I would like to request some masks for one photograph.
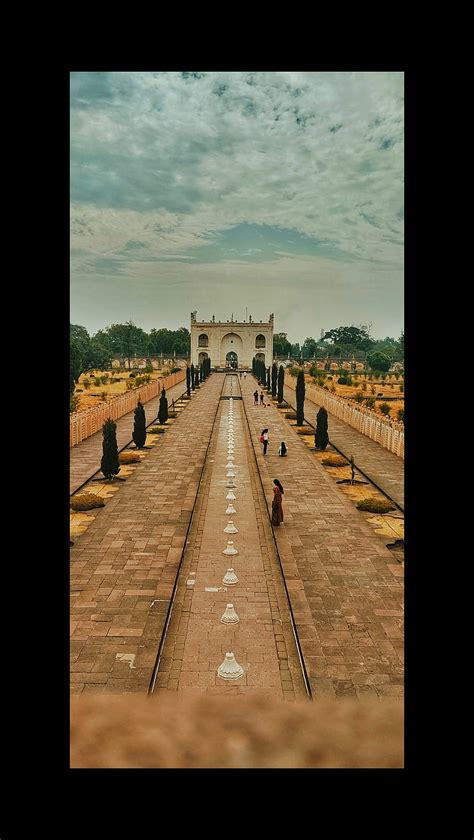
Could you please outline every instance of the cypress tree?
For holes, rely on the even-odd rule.
[[[191,364],[191,387],[193,391],[195,388],[195,369],[193,364]]]
[[[304,411],[305,389],[304,370],[300,370],[297,377],[296,392],[296,415],[297,413],[296,424],[298,426],[302,426],[304,422]]]
[[[277,397],[278,403],[282,403],[284,398],[283,396],[284,386],[284,369],[282,365],[280,365],[278,373],[278,392]]]
[[[325,408],[321,407],[318,412],[316,418],[315,445],[316,449],[325,450],[329,442],[328,431],[328,416]]]
[[[267,391],[270,392],[271,390],[271,370],[270,365],[267,369],[266,384]]]
[[[162,426],[167,422],[168,418],[168,401],[166,397],[166,392],[164,388],[160,397],[158,417],[159,422]]]
[[[134,427],[132,437],[137,448],[140,449],[144,447],[146,440],[146,420],[144,407],[139,399],[134,414]]]
[[[276,363],[274,362],[272,366],[271,381],[271,390],[272,398],[276,398],[277,389],[277,385],[278,369]]]
[[[187,396],[190,397],[191,395],[191,374],[189,366],[187,366],[186,369],[186,378]]]
[[[204,361],[203,363],[199,369],[199,382],[202,383],[203,381],[203,369]]]
[[[104,422],[103,429],[103,452],[101,462],[101,470],[107,480],[113,480],[116,475],[120,472],[120,467],[116,434],[116,425],[113,420],[109,419]]]

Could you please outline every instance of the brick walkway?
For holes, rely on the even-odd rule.
[[[165,436],[164,445],[154,448],[98,514],[85,533],[77,538],[71,552],[71,689],[72,693],[140,691],[146,693],[156,658],[157,648],[183,547],[222,383],[222,377],[213,374],[202,386]]]
[[[97,470],[99,469],[102,456],[102,448],[103,436],[101,430],[70,449],[70,493],[72,493]],[[134,416],[134,410],[115,421],[118,447],[119,450],[132,439]],[[147,425],[157,416],[159,404],[159,395],[144,404]],[[166,393],[170,410],[172,399],[176,400],[186,389],[185,381],[174,386]]]
[[[398,504],[403,510],[404,506],[404,460],[399,457],[365,435],[328,412],[328,428],[330,441],[347,456],[353,454],[356,465]],[[320,406],[306,397],[305,402],[305,419],[314,425],[316,421],[316,414]],[[294,390],[285,385],[284,392],[284,397],[291,405],[296,406],[296,395]],[[252,380],[255,391],[255,380]]]
[[[272,500],[272,478],[279,478],[284,488],[284,525],[274,529],[305,660],[315,698],[324,694],[339,696],[354,695],[402,696],[403,690],[403,570],[386,547],[383,538],[376,534],[292,429],[276,407],[254,407],[252,394],[256,381],[249,376],[242,386],[267,499]],[[269,428],[270,444],[265,458],[257,438],[265,425]],[[277,453],[280,441],[284,439],[288,447],[288,457],[280,458]],[[389,454],[377,446],[379,458]]]
[[[219,425],[210,447],[189,540],[184,579],[194,578],[195,584],[177,592],[176,626],[169,625],[173,649],[165,649],[156,690],[205,691],[211,693],[264,692],[291,700],[301,690],[282,587],[275,572],[273,538],[255,470],[251,468],[254,445],[267,499],[272,499],[272,478],[279,477],[284,487],[285,523],[274,530],[314,695],[401,696],[403,683],[403,570],[389,550],[275,408],[253,407],[254,380],[249,376],[241,382],[253,437],[249,440],[241,401],[235,401],[236,527],[235,543],[240,553],[230,562],[221,553],[228,538],[222,531],[227,520],[224,488],[227,427],[223,422],[229,402],[218,403],[224,377],[215,373],[201,388],[166,434],[162,445],[151,450],[71,549],[71,689],[73,693],[147,691],[149,684],[215,418]],[[246,672],[240,682],[221,682],[214,672],[229,644]],[[234,602],[242,622],[235,629],[220,624],[219,619],[228,600]],[[226,568],[233,565],[241,583],[227,591],[205,592],[206,586],[220,587]],[[270,428],[270,448],[263,458],[257,438],[264,424]],[[279,442],[285,439],[290,454],[283,460],[276,455]]]
[[[250,444],[247,425],[240,399],[233,401],[234,434],[235,514],[227,515],[226,465],[230,402],[222,401],[199,496],[199,504],[190,534],[190,547],[187,551],[155,689],[158,696],[165,690],[224,695],[256,693],[262,696],[291,700],[306,695],[289,618],[289,611],[281,580],[270,526]],[[227,651],[233,651],[237,662],[244,668],[244,675],[237,680],[223,681],[216,672]],[[228,602],[232,602],[241,622],[234,626],[224,625],[220,620]],[[234,586],[224,587],[222,579],[229,567],[233,567],[240,581]],[[233,557],[227,557],[222,553],[231,538],[239,553]],[[223,531],[230,519],[238,529],[238,534],[228,535]]]

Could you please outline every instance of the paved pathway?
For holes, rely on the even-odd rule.
[[[221,405],[199,494],[199,505],[190,534],[190,546],[186,553],[180,582],[154,692],[158,695],[167,690],[225,695],[257,693],[261,696],[291,700],[306,695],[276,554],[249,437],[241,400],[224,401]],[[224,681],[215,672],[225,657],[226,651],[232,651],[245,674],[237,680]],[[228,602],[232,602],[240,620],[236,625],[224,625],[220,620]],[[226,480],[235,483],[235,514],[225,514],[228,505]],[[234,569],[239,581],[236,585],[225,587],[222,580],[229,566]],[[239,553],[231,558],[222,555],[230,539]],[[228,436],[231,427],[235,448],[232,456],[227,454]],[[239,532],[232,535],[223,533],[230,520]],[[228,456],[233,458],[234,469],[226,468]],[[234,380],[234,393],[238,393],[237,376]],[[235,472],[235,477],[226,478],[226,472]]]
[[[386,547],[384,539],[374,532],[363,517],[273,405],[265,408],[253,405],[254,380],[249,376],[242,386],[253,433],[252,437],[268,501],[273,497],[272,480],[279,477],[284,489],[284,525],[274,528],[304,656],[315,697],[325,694],[340,696],[351,695],[401,696],[403,691],[403,570]],[[269,428],[270,441],[267,455],[263,456],[258,437],[264,425]],[[276,452],[282,439],[288,444],[288,457],[280,458]]]
[[[71,551],[71,689],[73,693],[147,691],[175,579],[186,538],[190,541],[187,573],[197,581],[186,593],[175,636],[165,681],[157,690],[190,690],[235,693],[236,683],[216,683],[217,660],[229,642],[236,645],[236,657],[247,671],[237,691],[264,691],[291,699],[297,688],[285,610],[273,564],[270,527],[250,464],[254,445],[267,499],[272,498],[272,478],[279,477],[284,486],[285,523],[274,530],[314,695],[401,695],[403,682],[403,569],[364,519],[275,407],[253,407],[253,377],[241,381],[252,432],[250,440],[240,405],[236,425],[235,462],[239,469],[236,504],[238,535],[243,550],[232,563],[242,584],[229,590],[242,615],[238,630],[219,627],[218,618],[230,592],[203,593],[207,584],[218,586],[227,565],[222,549],[223,505],[223,441],[226,430],[218,413],[219,432],[214,436],[203,475],[208,482],[199,494],[197,512],[187,538],[188,528],[224,378],[214,373],[164,436],[163,445],[152,449],[75,543]],[[270,448],[264,458],[257,437],[265,424],[270,430]],[[289,455],[283,460],[275,453],[282,438],[288,443]],[[282,620],[282,633],[277,635],[271,625]]]
[[[328,412],[328,429],[331,442],[349,457],[353,453],[356,465],[398,504],[403,510],[404,506],[404,460],[399,457],[365,435]],[[315,426],[316,420],[316,414],[321,406],[306,397],[305,402],[305,418]],[[296,396],[294,390],[285,385],[284,392],[284,397],[291,405],[296,406]]]
[[[98,514],[85,533],[77,537],[71,551],[71,689],[73,693],[147,691],[156,657],[157,647],[181,556],[222,384],[221,376],[212,375],[201,387],[165,435],[164,444],[150,450],[134,472]]]
[[[102,455],[102,445],[103,439],[102,430],[86,439],[76,446],[70,449],[70,493],[72,493],[99,468]],[[117,431],[116,429],[118,448],[119,450],[132,439],[134,416],[133,410],[116,421]],[[144,404],[147,425],[157,416],[159,404],[159,395]],[[176,400],[186,389],[186,381],[177,384],[167,391],[167,396],[170,410],[172,399]]]

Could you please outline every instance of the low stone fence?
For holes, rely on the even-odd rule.
[[[393,420],[384,417],[365,407],[361,407],[351,404],[342,397],[328,393],[325,389],[317,385],[305,382],[305,392],[308,398],[321,406],[325,407],[327,411],[356,429],[403,459],[404,455],[404,425]],[[285,373],[285,385],[294,390],[296,389],[296,378]]]
[[[127,392],[112,397],[109,401],[82,411],[71,413],[70,418],[70,447],[74,446],[100,430],[107,419],[116,420],[135,409],[139,399],[144,404],[160,394],[163,388],[168,389],[185,380],[186,374],[184,370],[161,379],[152,381],[148,384]]]

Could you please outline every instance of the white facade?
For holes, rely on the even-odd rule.
[[[273,361],[273,325],[274,317],[271,313],[268,322],[254,322],[250,317],[248,322],[239,322],[232,320],[221,322],[214,319],[210,321],[197,321],[195,311],[191,315],[191,362],[195,365],[199,365],[206,356],[210,357],[212,367],[226,367],[232,359],[236,359],[238,368],[251,368],[253,359],[256,356],[264,360],[266,367],[270,366]]]

